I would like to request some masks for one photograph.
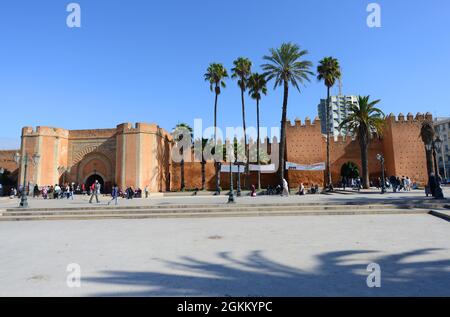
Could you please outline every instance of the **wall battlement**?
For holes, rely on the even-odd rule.
[[[151,134],[155,134],[163,138],[167,138],[170,142],[172,140],[172,136],[165,130],[158,125],[153,123],[152,124],[139,122],[134,124],[130,123],[124,123],[117,125],[116,129],[118,134],[135,134],[140,133]]]
[[[395,114],[391,113],[385,118],[389,122],[402,124],[403,123],[422,122],[425,120],[432,120],[432,115],[429,111],[425,114],[423,114],[419,112],[415,116],[411,113],[409,113],[405,116],[403,113],[399,113],[397,117]]]
[[[22,136],[24,137],[45,136],[68,138],[69,136],[69,131],[61,128],[57,128],[42,126],[37,126],[36,128],[30,127],[26,127],[22,128]]]
[[[301,119],[297,118],[293,121],[295,122],[293,123],[289,120],[286,121],[286,126],[289,127],[305,128],[313,126],[319,126],[320,128],[320,123],[321,121],[319,117],[315,117],[315,118],[312,122],[311,119],[308,117],[306,117],[303,125]]]

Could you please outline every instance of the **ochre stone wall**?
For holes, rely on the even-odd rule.
[[[181,188],[180,164],[171,161],[171,153],[173,146],[172,136],[166,131],[155,124],[138,123],[134,125],[125,122],[112,129],[86,130],[67,130],[49,127],[23,128],[20,153],[29,155],[38,154],[40,158],[39,165],[29,164],[27,181],[41,185],[51,185],[64,182],[74,182],[80,184],[94,174],[101,176],[109,188],[114,182],[123,188],[130,186],[142,189],[147,186],[151,192],[177,191]],[[431,114],[413,116],[409,113],[406,118],[401,114],[397,117],[391,115],[386,118],[386,128],[383,137],[371,139],[369,150],[369,164],[370,178],[375,181],[381,174],[380,164],[376,159],[377,153],[384,154],[386,161],[386,176],[409,176],[413,181],[423,184],[427,181],[425,150],[419,135],[421,124],[425,119],[432,119]],[[322,133],[318,117],[312,122],[307,118],[303,124],[298,120],[293,123],[286,121],[286,160],[293,163],[309,165],[326,161],[326,139]],[[338,184],[341,178],[340,173],[343,164],[350,161],[355,163],[361,171],[360,149],[358,141],[351,138],[338,137],[330,143],[332,182]],[[297,188],[302,181],[307,187],[317,184],[324,185],[325,171],[286,171],[287,179],[291,188]],[[195,162],[191,152],[191,162],[185,162],[185,181],[186,189],[202,188],[201,162]],[[13,172],[17,167],[11,158],[15,151],[0,151],[0,166]],[[207,162],[205,168],[206,189],[215,190],[215,168],[213,162]],[[261,173],[262,188],[277,185],[276,173]],[[252,172],[245,181],[241,174],[241,185],[247,184],[247,188],[257,183],[257,172]],[[229,188],[229,173],[221,173],[221,186],[224,190]],[[23,163],[18,176],[23,176]],[[269,155],[272,145],[267,141]],[[236,176],[234,180],[236,187]]]
[[[72,182],[82,185],[91,175],[98,175],[104,180],[106,189],[111,188],[112,184],[116,183],[123,188],[130,186],[137,188],[148,186],[151,191],[165,191],[170,189],[170,150],[172,142],[171,136],[164,130],[154,124],[137,123],[134,127],[129,123],[124,123],[113,129],[85,130],[68,130],[46,127],[38,127],[34,130],[31,126],[23,128],[20,154],[28,153],[30,157],[35,154],[41,156],[38,165],[29,164],[27,174],[27,181],[34,184],[50,186],[57,183]],[[19,171],[23,174],[23,163]]]
[[[420,136],[421,125],[424,120],[432,120],[432,116],[429,112],[425,115],[419,113],[414,117],[410,112],[406,118],[401,113],[397,118],[392,114],[387,117],[387,124],[384,137],[384,151],[386,159],[386,167],[388,175],[407,176],[414,180],[424,185],[427,181],[426,160],[425,148]]]
[[[0,168],[2,168],[6,171],[10,172],[13,179],[13,180],[17,181],[18,175],[18,166],[14,160],[14,157],[15,153],[19,152],[21,150],[3,150],[5,151],[0,151]]]
[[[308,118],[306,118],[304,124],[299,120],[297,119],[293,125],[290,121],[286,122],[286,160],[289,162],[308,165],[318,163],[325,162],[326,158],[326,143],[321,131],[321,126],[319,118],[315,118],[313,122]],[[297,188],[303,182],[305,186],[309,187],[316,184],[322,185],[324,180],[324,172],[320,171],[287,171],[287,180],[291,188]]]
[[[377,154],[383,154],[385,158],[385,168],[386,176],[407,176],[421,185],[425,184],[427,180],[425,151],[423,143],[420,137],[420,130],[422,122],[426,119],[432,120],[431,114],[423,115],[418,113],[415,118],[411,113],[405,118],[401,113],[397,118],[393,115],[387,116],[385,131],[381,138],[374,137],[370,140],[368,158],[370,179],[375,180],[381,176],[381,164],[376,158]],[[300,164],[309,164],[326,162],[326,137],[320,133],[320,121],[317,117],[312,124],[308,118],[303,125],[298,119],[293,126],[290,122],[286,123],[287,148],[286,153],[287,161]],[[339,184],[341,179],[340,173],[342,165],[347,162],[352,162],[356,164],[361,172],[361,158],[359,142],[350,137],[344,138],[340,136],[335,140],[330,141],[330,160],[332,179],[335,185]],[[315,184],[324,185],[325,172],[309,172],[287,171],[289,187],[298,187],[301,182],[308,186]]]

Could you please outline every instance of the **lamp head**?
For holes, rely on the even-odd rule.
[[[436,150],[442,149],[441,148],[442,142],[440,138],[439,139],[439,135],[435,140],[434,142]]]
[[[17,152],[16,152],[13,157],[15,162],[18,164],[20,163],[21,155]]]

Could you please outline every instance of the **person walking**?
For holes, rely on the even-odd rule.
[[[58,199],[60,198],[61,188],[58,184],[55,184],[54,191],[54,199]]]
[[[74,199],[75,184],[74,183],[70,183],[69,188],[69,197],[72,199],[70,200],[74,200]]]
[[[283,180],[283,184],[282,182],[283,187],[282,196],[284,196],[288,197],[289,195],[289,189],[287,180],[284,177]]]
[[[101,188],[101,184],[100,184],[97,179],[93,185],[92,192],[89,202],[91,204],[94,197],[96,198],[96,202],[99,203],[99,199],[98,196],[100,193]]]
[[[145,195],[146,200],[149,196],[149,193],[148,186],[145,186],[145,190],[144,188],[145,194]]]
[[[37,184],[36,183],[33,189],[33,198],[39,197],[39,188]]]
[[[108,203],[109,206],[112,201],[114,201],[116,206],[117,204],[118,206],[118,201],[119,189],[117,185],[118,184],[114,184],[113,189],[112,187],[112,192],[111,194],[112,198]]]

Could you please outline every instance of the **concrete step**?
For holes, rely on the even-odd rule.
[[[334,209],[324,210],[285,210],[281,209],[275,210],[260,210],[256,209],[252,210],[238,211],[229,210],[225,211],[197,212],[190,211],[188,212],[171,211],[173,212],[156,213],[151,211],[138,213],[97,213],[67,214],[31,215],[12,215],[7,213],[0,217],[0,221],[60,220],[85,220],[108,219],[140,219],[163,218],[184,218],[227,217],[243,217],[266,216],[302,216],[347,215],[377,215],[382,214],[386,215],[395,214],[428,214],[430,211],[426,209],[379,209],[374,208],[370,209],[344,209],[338,210]]]
[[[256,204],[248,203],[228,204],[224,203],[220,204],[175,204],[159,205],[123,206],[88,204],[80,206],[54,208],[50,207],[40,208],[30,208],[24,209],[16,208],[5,208],[6,212],[34,212],[75,211],[91,211],[112,210],[155,210],[178,209],[206,209],[225,208],[229,209],[244,208],[326,208],[342,208],[357,209],[362,207],[367,208],[428,208],[432,209],[443,208],[447,204],[433,201],[422,201],[418,202],[384,202],[376,203],[372,202],[368,203],[360,202],[342,202],[344,203],[334,202],[330,205],[323,202],[295,203],[260,203]]]
[[[211,205],[207,207],[189,205],[189,208],[157,208],[153,207],[125,208],[114,207],[108,208],[93,208],[88,210],[84,209],[47,209],[42,211],[38,211],[29,209],[25,210],[16,209],[3,212],[0,212],[0,216],[56,216],[60,215],[64,216],[73,215],[94,215],[119,214],[123,215],[130,214],[148,214],[193,213],[248,212],[253,212],[257,211],[266,212],[275,212],[280,210],[287,211],[318,211],[373,210],[397,210],[420,209],[430,210],[432,208],[421,206],[414,208],[403,205],[365,205],[361,206],[357,205],[314,205],[310,206],[304,205],[289,205],[285,206],[269,205],[252,205],[248,206],[242,205]]]

